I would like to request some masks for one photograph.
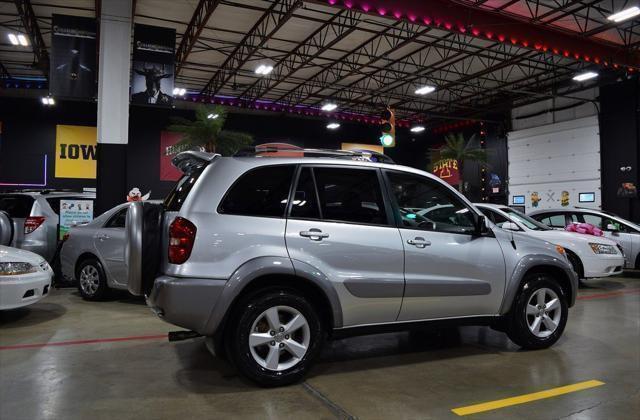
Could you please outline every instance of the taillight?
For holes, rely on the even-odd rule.
[[[46,218],[41,216],[30,216],[25,219],[24,226],[24,234],[28,234],[33,232],[34,231],[40,226],[43,224]]]
[[[187,261],[191,253],[195,239],[196,233],[196,226],[188,220],[178,216],[170,225],[169,230],[169,236],[168,259],[171,264],[181,264]]]

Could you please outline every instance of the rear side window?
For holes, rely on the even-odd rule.
[[[283,217],[287,205],[290,188],[295,168],[291,165],[278,165],[258,168],[246,173],[232,186],[225,196],[218,209],[220,213],[246,216],[269,217]]]
[[[559,228],[564,228],[566,224],[565,221],[565,215],[563,214],[558,214],[554,215],[548,216],[542,218],[538,218],[539,221],[549,226]]]
[[[126,207],[116,212],[105,224],[103,228],[124,228],[125,224],[128,207]]]
[[[319,167],[313,169],[319,197],[322,216],[323,220],[339,221],[343,222],[382,225],[388,225],[382,193],[378,177],[377,171],[368,169],[334,168]]]
[[[75,200],[92,201],[94,210],[95,210],[95,199],[80,196],[75,197],[72,196],[68,197],[50,197],[45,199],[53,211],[58,215],[60,211],[60,200]]]
[[[34,201],[32,197],[25,195],[0,195],[0,209],[8,213],[10,217],[15,218],[25,218],[29,216],[31,212]]]

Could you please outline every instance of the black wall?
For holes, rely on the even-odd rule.
[[[635,222],[640,222],[640,199],[619,198],[616,193],[623,182],[632,182],[640,185],[640,80],[636,75],[634,78],[606,86],[600,87],[600,127],[602,186],[602,206],[604,210],[612,212]],[[619,168],[631,166],[631,170],[622,172]]]

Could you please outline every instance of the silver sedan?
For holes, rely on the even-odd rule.
[[[125,222],[129,203],[125,203],[115,207],[96,218],[90,223],[77,226],[71,228],[61,250],[61,266],[63,277],[77,281],[79,291],[83,298],[90,300],[99,300],[105,297],[110,289],[127,289],[127,272],[124,260]]]

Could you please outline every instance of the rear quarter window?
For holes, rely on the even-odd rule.
[[[25,195],[0,195],[0,209],[8,213],[10,217],[15,218],[25,218],[29,216],[31,212],[33,206],[34,200],[32,197]]]

